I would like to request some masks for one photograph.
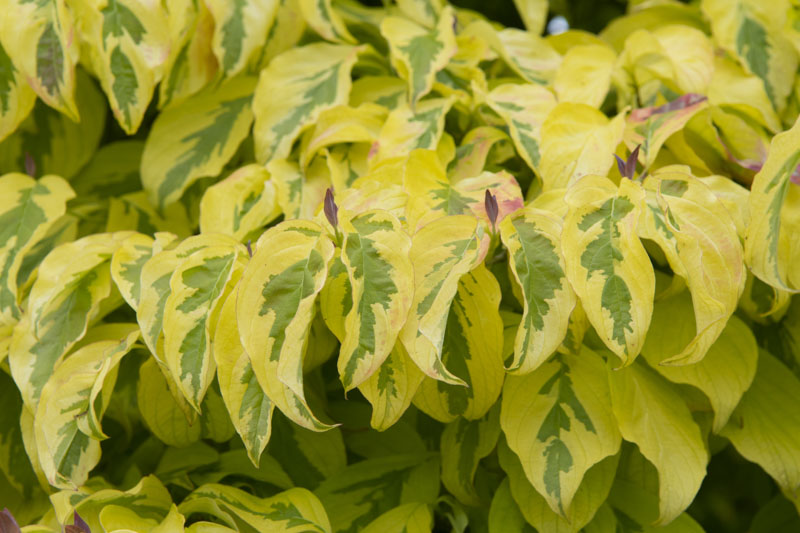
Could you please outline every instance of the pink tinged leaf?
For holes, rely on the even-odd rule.
[[[689,108],[706,101],[707,97],[703,95],[692,93],[688,93],[672,101],[660,106],[643,108],[633,110],[630,115],[630,120],[634,122],[643,122],[652,115],[662,114],[681,110]]]
[[[491,223],[493,228],[495,228],[497,219],[499,213],[499,209],[497,199],[495,195],[494,195],[487,189],[485,193],[485,197],[484,202],[486,213]]]
[[[795,169],[790,178],[791,182],[797,185],[800,185],[800,165],[798,165]]]
[[[5,507],[1,513],[0,511],[0,533],[20,533],[20,528],[11,512]]]
[[[333,228],[338,228],[338,207],[334,200],[333,192],[333,188],[331,187],[326,190],[324,201],[324,212],[327,219]]]

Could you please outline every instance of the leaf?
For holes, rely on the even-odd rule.
[[[509,265],[523,293],[523,314],[514,345],[514,358],[508,370],[513,373],[523,374],[536,369],[542,363],[557,349],[567,334],[570,316],[576,304],[575,295],[566,278],[564,261],[561,251],[561,221],[548,212],[533,208],[526,208],[506,218],[500,225],[500,235],[509,255]]]
[[[800,199],[800,190],[791,180],[800,162],[800,151],[797,147],[800,140],[800,122],[796,122],[790,129],[775,136],[771,142],[768,156],[761,170],[756,174],[751,189],[749,204],[750,213],[757,216],[751,216],[745,240],[745,261],[755,276],[775,288],[795,292],[800,291],[800,270],[797,266],[800,251],[796,237],[800,223],[794,214]]]
[[[355,43],[356,39],[350,34],[341,16],[332,6],[331,0],[299,0],[298,4],[304,19],[318,34],[328,41],[337,42]]]
[[[547,116],[541,127],[541,161],[537,168],[541,176],[544,190],[569,186],[586,174],[606,175],[613,163],[613,154],[622,137],[625,123],[625,112],[621,113],[609,121],[599,110],[584,104],[559,103]]]
[[[390,48],[392,64],[399,76],[407,81],[409,90],[409,104],[413,110],[421,98],[431,90],[437,73],[446,67],[451,58],[456,52],[456,43],[453,28],[454,12],[446,7],[438,15],[435,27],[429,29],[405,18],[390,16],[383,19],[380,26],[381,33],[387,40]]]
[[[729,439],[739,453],[748,460],[756,463],[763,468],[790,497],[796,499],[797,489],[800,484],[800,463],[796,451],[796,444],[800,430],[800,412],[796,407],[800,401],[800,384],[794,374],[776,358],[762,350],[759,354],[758,366],[753,384],[744,395],[736,410],[720,434]]]
[[[213,516],[234,528],[246,527],[256,531],[308,532],[329,533],[331,529],[325,510],[318,499],[306,489],[294,488],[277,494],[270,498],[260,498],[235,487],[217,484],[206,484],[192,492],[179,506],[178,510],[188,518],[195,513]]]
[[[32,110],[36,99],[36,94],[27,83],[21,72],[15,68],[12,60],[0,42],[0,142],[13,132]]]
[[[148,428],[156,438],[168,445],[178,447],[185,447],[200,439],[202,428],[199,422],[196,418],[190,423],[181,405],[177,403],[175,396],[171,391],[166,378],[155,359],[150,358],[140,366],[139,373],[139,380],[137,384],[137,404],[143,420]]]
[[[608,383],[602,373],[603,359],[585,346],[580,354],[560,354],[525,376],[509,376],[503,391],[501,417],[500,421],[509,446],[520,459],[527,479],[546,500],[553,512],[569,518],[572,505],[581,484],[591,467],[619,451],[621,439],[610,401]]]
[[[189,220],[190,215],[183,204],[172,204],[159,213],[148,200],[147,195],[143,190],[123,195],[118,198],[109,198],[108,217],[105,228],[107,232],[134,230],[148,234],[154,234],[160,231],[173,231],[180,237],[187,237],[194,232],[194,223]]]
[[[86,480],[90,470],[100,461],[100,449],[99,440],[106,438],[100,426],[100,420],[110,400],[120,360],[133,346],[139,336],[137,324],[130,324],[122,337],[91,343],[79,349],[57,367],[42,389],[36,413],[34,425],[39,461],[51,485],[61,488],[81,486]]]
[[[605,99],[611,83],[612,74],[617,58],[613,50],[608,46],[597,44],[586,44],[572,47],[564,55],[560,66],[552,83],[559,102],[568,102],[578,104],[585,104],[598,109]]]
[[[545,24],[547,20],[548,10],[548,0],[514,0],[514,4],[528,31],[535,35],[541,35],[545,28]]]
[[[570,208],[565,220],[562,238],[567,277],[579,298],[588,319],[604,342],[621,360],[624,365],[630,364],[640,352],[652,313],[655,279],[650,259],[636,235],[644,194],[638,183],[622,179],[618,190],[607,178],[590,176],[583,179],[573,186],[567,197]]]
[[[377,148],[377,153],[374,157],[377,162],[400,156],[406,156],[415,149],[425,149],[432,150],[436,148],[444,131],[445,117],[455,101],[451,98],[432,98],[420,102],[413,110],[404,104],[392,110],[384,123],[379,136]]]
[[[363,529],[363,533],[426,533],[431,531],[431,526],[433,522],[433,517],[429,505],[422,503],[408,503],[397,507],[384,513],[370,523]]]
[[[29,85],[46,104],[77,122],[79,117],[74,95],[75,87],[75,65],[78,59],[78,49],[76,40],[72,36],[74,31],[72,14],[63,0],[42,0],[34,2],[27,0],[8,0],[5,4],[4,15],[0,24],[0,31],[2,46],[14,62],[14,66]]]
[[[533,84],[500,84],[486,95],[486,104],[499,115],[508,126],[510,135],[519,155],[528,165],[532,170],[538,170],[541,159],[541,131],[542,125],[548,115],[556,106],[555,96],[546,88]]]
[[[286,159],[274,159],[265,165],[275,186],[277,202],[286,219],[311,219],[316,209],[323,200],[326,191],[332,184],[326,172],[328,168],[323,160],[317,159],[314,163],[322,163],[322,172],[319,172],[319,165],[313,165],[305,173],[297,162]]]
[[[644,160],[645,168],[651,168],[662,146],[670,136],[682,129],[695,114],[708,107],[707,98],[697,94],[686,94],[665,104],[658,106],[636,109],[628,116],[623,139],[628,148],[632,150],[637,146],[641,145],[641,156]]]
[[[170,277],[170,293],[165,302],[163,320],[164,342],[164,358],[175,382],[191,406],[200,412],[200,405],[214,377],[215,365],[211,350],[212,330],[215,325],[212,321],[218,311],[228,284],[233,283],[241,274],[242,266],[237,264],[237,252],[244,252],[229,246],[208,246],[182,261]]]
[[[164,5],[168,20],[171,46],[163,67],[163,79],[159,87],[159,108],[163,109],[172,103],[176,103],[195,93],[204,87],[217,73],[219,65],[211,45],[215,29],[214,20],[206,3],[189,0],[174,0]]]
[[[306,340],[313,316],[316,297],[324,285],[327,275],[327,266],[334,253],[334,246],[321,227],[312,222],[297,220],[283,223],[270,229],[259,238],[255,252],[239,283],[239,295],[237,303],[237,319],[241,341],[251,360],[256,377],[267,395],[284,414],[295,422],[309,429],[318,431],[330,428],[312,414],[305,400],[302,379],[302,363]]]
[[[303,168],[307,167],[314,157],[322,152],[324,148],[328,148],[343,143],[367,143],[372,144],[377,138],[386,116],[386,109],[381,106],[370,103],[366,103],[357,107],[343,106],[332,107],[321,112],[314,126],[303,138],[301,148],[300,163]]]
[[[0,324],[11,325],[21,318],[17,281],[18,274],[25,255],[40,241],[45,237],[55,221],[65,213],[67,201],[76,196],[71,188],[62,178],[55,176],[46,176],[37,181],[25,175],[17,173],[9,173],[0,177],[0,188],[4,193],[0,201],[0,262]]]
[[[511,493],[526,521],[538,531],[546,531],[556,533],[575,533],[591,521],[595,514],[606,499],[613,482],[619,459],[619,455],[608,457],[587,471],[582,483],[576,494],[566,519],[552,511],[545,500],[527,480],[518,458],[502,440],[498,447],[498,458],[503,469],[508,475]]]
[[[342,342],[338,364],[339,373],[346,392],[360,385],[379,369],[391,351],[408,313],[413,292],[414,274],[409,254],[411,239],[402,229],[399,220],[387,212],[376,210],[364,212],[349,219],[343,219],[341,226],[343,240],[341,258],[348,274],[353,304],[345,319],[345,335]]]
[[[502,533],[506,531],[518,531],[521,533],[535,533],[535,530],[526,520],[512,496],[508,479],[506,477],[495,492],[492,501],[489,511],[488,522],[489,533]]]
[[[137,131],[150,102],[154,90],[161,77],[161,66],[167,57],[169,44],[167,18],[164,11],[156,4],[150,4],[129,0],[110,0],[103,6],[84,1],[74,2],[75,21],[93,71],[97,75],[110,104],[115,117],[122,128],[129,135]]]
[[[242,71],[248,63],[264,46],[273,23],[280,1],[276,0],[235,0],[231,1],[211,0],[207,5],[214,21],[214,31],[211,43],[213,50],[224,76],[230,78]]]
[[[726,323],[736,309],[746,278],[742,251],[735,225],[726,208],[708,187],[680,168],[664,167],[646,179],[644,186],[647,196],[643,237],[650,238],[662,247],[674,272],[685,279],[693,299],[697,335],[684,349],[661,361],[661,365],[699,362],[724,328]]]
[[[332,521],[332,532],[359,531],[384,513],[402,504],[411,503],[433,503],[438,494],[439,480],[439,466],[437,458],[429,455],[396,455],[375,459],[365,460],[349,466],[337,475],[323,482],[315,492],[326,508],[330,510]]]
[[[460,416],[470,420],[482,418],[496,401],[502,388],[504,373],[502,357],[503,339],[503,324],[498,312],[501,296],[499,285],[494,277],[482,264],[459,278],[457,292],[450,306],[443,338],[441,342],[441,359],[434,362],[434,368],[442,367],[443,371],[461,382],[452,383],[441,378],[424,380],[414,399],[415,405],[422,411],[440,421],[448,423]]]
[[[449,492],[465,505],[480,506],[482,502],[474,486],[475,475],[480,460],[487,456],[494,450],[500,434],[499,409],[491,409],[483,418],[471,421],[462,418],[458,418],[447,425],[443,431],[440,448],[442,453],[442,481]]]
[[[41,489],[37,475],[33,468],[33,463],[37,458],[36,450],[32,450],[33,462],[28,457],[25,446],[25,439],[23,435],[21,415],[25,411],[20,394],[11,377],[4,372],[0,377],[0,399],[4,408],[0,416],[0,466],[0,470],[11,490],[17,492],[22,500],[35,500],[46,495]],[[19,514],[20,510],[18,506],[15,510],[17,517],[21,522],[26,519]],[[8,506],[14,507],[7,495]]]
[[[75,80],[76,86],[75,103],[82,119],[77,123],[71,118],[39,102],[25,120],[21,122],[16,131],[0,143],[0,167],[4,173],[13,171],[27,173],[27,153],[32,158],[38,175],[55,174],[69,181],[91,159],[100,142],[106,122],[106,101],[96,84],[85,71],[78,69]]]
[[[253,232],[267,225],[280,215],[276,197],[276,188],[265,168],[259,165],[251,164],[238,169],[225,179],[208,188],[203,195],[200,206],[200,233],[217,232],[228,234],[241,241]]]
[[[721,46],[738,58],[749,71],[759,77],[774,108],[779,112],[783,111],[795,77],[789,73],[797,69],[798,55],[782,30],[786,20],[786,11],[789,5],[782,2],[767,10],[757,2],[749,0],[738,0],[733,3],[716,0],[704,0],[701,4],[701,9],[711,23],[714,38]]]
[[[455,385],[464,385],[464,381],[447,370],[442,363],[442,347],[451,303],[457,292],[459,279],[483,261],[488,247],[488,239],[474,217],[459,215],[437,219],[416,232],[412,239],[410,256],[414,271],[414,298],[408,318],[400,334],[400,338],[412,359],[424,373],[433,378]]]
[[[372,405],[372,416],[369,424],[378,431],[383,431],[394,425],[406,411],[424,378],[423,374],[409,356],[402,343],[398,341],[386,359],[378,370],[359,386],[359,390]]]
[[[141,182],[139,172],[141,156],[144,146],[144,142],[139,140],[123,140],[105,144],[97,150],[85,166],[81,168],[79,173],[70,179],[70,185],[82,201],[100,200],[123,195],[141,190]]]
[[[164,110],[158,115],[147,138],[141,164],[141,178],[152,204],[160,209],[179,200],[186,189],[200,178],[217,175],[234,154],[239,145],[249,132],[252,119],[250,104],[255,79],[247,77],[240,77],[228,81],[219,87],[210,88]]]
[[[755,375],[758,351],[755,337],[749,328],[736,316],[730,317],[727,324],[701,361],[693,364],[677,366],[661,365],[662,361],[670,359],[674,353],[678,353],[694,334],[691,317],[693,313],[690,294],[685,292],[656,302],[652,321],[642,353],[650,365],[670,381],[691,385],[702,391],[708,398],[714,411],[713,429],[716,434],[723,428],[745,392],[750,386]],[[681,317],[681,321],[674,318]]]
[[[278,56],[261,73],[253,101],[253,111],[255,116],[254,135],[256,158],[262,165],[273,159],[287,157],[295,140],[304,129],[315,123],[323,110],[347,103],[351,84],[350,72],[357,59],[360,48],[347,45],[335,45],[323,43],[315,43],[287,51]]]
[[[706,467],[709,457],[701,432],[678,390],[663,378],[640,362],[623,369],[608,371],[612,405],[623,439],[636,444],[643,455],[658,470],[659,492],[659,514],[657,525],[668,524],[684,511],[695,497],[706,474]]]
[[[488,42],[490,46],[517,75],[527,82],[542,85],[548,84],[553,78],[561,62],[561,56],[546,40],[534,33],[515,28],[507,28],[497,31],[486,20],[479,20],[470,24],[461,34],[476,35]]]
[[[272,416],[274,406],[269,397],[265,395],[256,378],[251,362],[240,341],[238,326],[236,322],[236,301],[237,293],[235,289],[229,294],[221,308],[215,330],[212,347],[217,369],[217,378],[222,396],[233,424],[247,449],[247,455],[254,466],[258,467],[263,451],[270,439]]]
[[[122,302],[112,292],[109,260],[115,249],[130,233],[122,232],[115,234],[96,234],[60,246],[49,253],[40,266],[38,275],[28,298],[28,312],[16,328],[9,355],[9,366],[26,404],[30,409],[35,407],[42,389],[58,362],[85,333],[90,322],[103,312],[103,306],[111,304],[111,310]]]
[[[509,137],[500,129],[487,126],[480,126],[471,130],[465,135],[456,151],[455,159],[448,164],[447,170],[451,183],[457,183],[463,179],[479,175],[486,166],[488,157],[492,149],[496,146],[502,146],[503,141],[508,141]]]

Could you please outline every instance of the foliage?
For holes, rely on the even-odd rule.
[[[786,0],[629,1],[603,4],[615,18],[596,35],[579,29],[542,37],[550,12],[585,20],[586,2],[514,0],[521,28],[507,27],[445,0],[403,0],[372,8],[351,0],[97,0],[3,0],[0,21],[0,371],[0,483],[2,531],[117,531],[511,532],[700,531],[747,519],[753,532],[800,529],[800,255],[800,23],[800,8]],[[744,514],[714,514],[737,497],[754,506]]]

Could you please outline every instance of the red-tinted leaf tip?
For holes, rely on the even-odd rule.
[[[494,229],[496,227],[496,223],[499,212],[498,203],[495,195],[494,195],[487,189],[485,193],[485,207],[486,213]]]
[[[1,513],[0,511],[0,533],[20,533],[20,528],[11,512],[5,507]]]
[[[74,525],[66,525],[64,529],[65,533],[91,533],[91,530],[87,523],[82,519],[76,511],[74,511]]]
[[[25,156],[25,161],[24,161],[26,173],[31,177],[36,178],[36,164],[34,159],[30,153],[26,151]]]
[[[638,160],[638,156],[641,146],[642,145],[637,145],[635,149],[631,153],[628,158],[626,162],[626,168],[628,172],[627,178],[632,180],[635,173],[636,167]]]
[[[626,162],[621,159],[617,154],[613,154],[616,159],[619,172],[621,176],[626,176],[627,171],[626,170]]]
[[[326,192],[324,202],[324,212],[326,217],[329,222],[334,228],[338,228],[338,207],[334,200],[333,192],[333,188],[329,187]]]

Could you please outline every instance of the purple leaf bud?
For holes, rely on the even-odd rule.
[[[14,517],[10,511],[5,507],[1,513],[0,511],[0,533],[20,533],[20,528]]]
[[[486,213],[489,219],[492,224],[493,228],[496,227],[496,223],[499,212],[498,203],[495,195],[494,195],[487,189],[485,193],[485,201],[484,199],[485,209]]]
[[[251,240],[248,240],[246,244],[246,247],[250,258],[252,258],[253,255],[251,243]]]
[[[336,229],[338,225],[338,207],[334,201],[333,192],[333,188],[329,187],[326,192],[324,202],[324,212],[327,219],[331,225]]]
[[[639,153],[641,145],[637,145],[637,146],[631,153],[627,159],[626,164],[626,169],[629,173],[625,176],[629,179],[633,179],[635,172]]]
[[[74,526],[78,527],[82,533],[91,533],[90,527],[88,525],[80,516],[75,510],[74,513]]]
[[[626,176],[626,162],[621,159],[617,154],[613,154],[616,159],[619,172],[622,177]]]

